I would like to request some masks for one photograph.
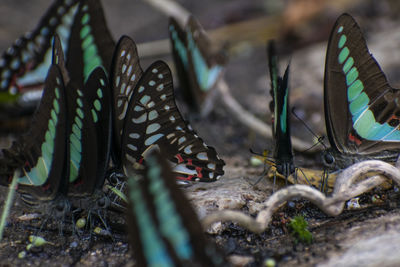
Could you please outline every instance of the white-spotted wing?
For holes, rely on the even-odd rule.
[[[157,149],[166,154],[178,179],[208,182],[217,180],[223,173],[224,161],[219,158],[214,148],[205,145],[203,141],[183,119],[175,103],[172,78],[170,70],[166,63],[158,60],[147,69],[138,82],[134,80],[135,88],[131,83],[121,84],[112,90],[120,90],[119,87],[130,87],[134,90],[128,106],[123,128],[120,155],[123,165],[141,163],[146,157],[146,153],[153,149]],[[121,65],[120,69],[114,71],[114,87],[116,78],[131,69],[131,65]],[[123,49],[118,51],[114,55],[122,57],[132,56],[135,51]],[[128,38],[124,37],[125,42],[134,42]]]

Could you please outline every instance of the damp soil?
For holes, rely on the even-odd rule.
[[[276,212],[268,229],[259,236],[231,223],[224,224],[223,230],[215,234],[207,234],[212,241],[217,243],[238,266],[262,266],[267,259],[272,259],[280,266],[311,266],[325,263],[342,255],[357,242],[367,238],[400,231],[400,220],[399,195],[392,189],[374,192],[383,199],[379,204],[371,203],[371,194],[362,197],[363,209],[347,210],[337,217],[326,216],[317,207],[303,200],[292,201]],[[322,90],[325,47],[330,28],[335,19],[341,12],[346,11],[358,16],[361,26],[366,32],[370,46],[394,86],[399,83],[399,42],[393,37],[400,24],[395,15],[399,9],[397,1],[364,1],[350,10],[332,10],[322,9],[318,19],[309,21],[289,34],[282,35],[279,48],[283,52],[281,69],[291,58],[292,88],[291,101],[301,118],[319,135],[324,135],[323,97]],[[0,244],[0,266],[136,266],[131,258],[124,223],[124,215],[110,212],[105,218],[111,229],[111,233],[93,234],[89,228],[75,233],[71,224],[72,218],[56,219],[43,216],[36,217],[36,212],[23,204],[17,197],[10,214],[4,237]],[[218,101],[214,110],[207,118],[192,121],[193,126],[206,143],[215,147],[225,161],[227,173],[216,186],[224,189],[224,181],[236,179],[241,182],[256,181],[264,167],[254,167],[249,164],[250,148],[256,151],[273,150],[273,142],[263,138],[239,123]],[[265,43],[255,45],[250,41],[231,45],[231,57],[225,76],[234,97],[247,109],[260,118],[269,121],[269,95]],[[116,0],[112,1],[102,1],[111,31],[116,40],[122,34],[131,35],[138,43],[167,38],[167,18],[141,1]],[[266,16],[281,11],[275,1],[178,1],[196,15],[207,29],[222,27],[237,22]],[[18,1],[0,2],[0,51],[4,51],[16,38],[36,24],[40,16],[49,4],[50,0]],[[299,242],[289,229],[288,221],[296,215],[304,215],[313,238],[311,245]],[[17,132],[24,132],[23,128],[29,120],[28,116],[23,124],[5,124],[1,131],[1,143],[4,148]],[[51,243],[26,253],[24,258],[19,257],[20,253],[26,250],[29,235],[38,233]],[[309,141],[314,138],[299,121],[292,120],[294,134]],[[318,155],[303,158],[301,153],[296,152],[301,164],[316,165]],[[142,59],[144,67],[156,59],[166,60],[172,66],[170,54]],[[265,185],[262,194],[271,195],[273,182],[264,180]],[[2,203],[7,190],[1,187],[0,199]],[[191,199],[190,189],[185,189]],[[241,209],[248,212],[245,204]],[[184,111],[184,104],[178,103]],[[231,190],[232,197],[237,192]],[[243,34],[239,31],[232,34]],[[325,41],[320,44],[316,40]],[[393,44],[389,49],[387,44]]]

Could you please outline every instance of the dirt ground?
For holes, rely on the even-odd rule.
[[[209,236],[235,261],[249,261],[248,266],[261,266],[266,259],[274,259],[278,266],[345,265],[339,260],[349,254],[363,255],[353,250],[373,239],[388,235],[393,239],[377,240],[373,249],[376,259],[388,259],[382,262],[369,260],[369,266],[395,266],[379,248],[384,244],[399,243],[400,223],[399,195],[393,188],[388,191],[376,191],[361,198],[366,208],[345,211],[337,217],[328,217],[312,205],[301,200],[296,200],[276,212],[269,228],[259,236],[231,223],[224,224],[223,230]],[[324,5],[331,1],[317,0],[299,0],[286,3],[311,2],[322,7],[313,19],[305,18],[293,24],[280,27],[279,35],[279,50],[282,54],[281,68],[291,60],[291,102],[299,115],[318,135],[324,134],[323,96],[322,91],[325,49],[330,30],[336,18],[345,11],[355,16],[365,33],[371,50],[383,68],[393,86],[399,85],[400,43],[398,12],[400,8],[397,1],[338,1],[334,8]],[[39,234],[53,243],[28,253],[22,260],[17,255],[26,248],[29,234],[35,234],[43,223],[43,217],[25,221],[18,216],[35,213],[17,201],[12,209],[4,239],[0,243],[0,266],[134,266],[127,243],[123,216],[109,216],[113,236],[89,235],[87,231],[72,233],[69,218],[62,222],[64,231],[60,236],[58,221],[46,224]],[[249,162],[251,155],[249,148],[258,151],[274,149],[272,140],[266,140],[241,124],[218,102],[215,109],[207,118],[192,122],[193,126],[206,143],[215,147],[227,164],[225,168],[226,174],[220,181],[210,185],[199,185],[186,189],[189,197],[195,202],[195,191],[227,189],[241,204],[231,206],[247,212],[249,199],[260,203],[272,193],[272,181],[263,180],[258,188],[249,187],[245,190],[254,190],[254,196],[236,193],[234,186],[256,181],[263,168],[251,166]],[[251,40],[229,42],[233,38],[229,35],[223,38],[228,40],[230,60],[226,69],[225,78],[235,98],[248,110],[265,121],[269,121],[269,86],[265,48],[266,40],[273,36],[261,36],[262,42]],[[164,39],[168,36],[167,28],[168,18],[142,1],[136,0],[125,0],[107,1],[102,0],[111,32],[116,40],[122,34],[128,34],[138,43]],[[258,18],[280,14],[290,8],[279,1],[246,0],[200,1],[187,1],[178,1],[196,15],[206,29],[215,29]],[[33,27],[49,4],[49,0],[24,1],[20,0],[0,0],[0,51],[4,51],[20,35]],[[298,214],[304,215],[314,239],[311,244],[296,243],[287,226],[287,221]],[[293,131],[296,136],[310,142],[315,138],[296,120],[292,119]],[[297,166],[309,165],[318,166],[319,154],[304,158],[299,152]],[[172,67],[171,54],[142,58],[143,68],[156,59],[166,60]],[[384,199],[380,204],[370,204],[373,193],[377,194]],[[10,134],[2,133],[2,141],[9,139]],[[230,34],[241,36],[239,27]],[[0,200],[6,193],[6,189],[1,189]],[[357,262],[346,261],[349,265],[358,266]],[[348,7],[348,2],[358,3]],[[393,249],[391,254],[396,254],[398,250]]]

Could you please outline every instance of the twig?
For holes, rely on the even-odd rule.
[[[266,230],[274,212],[287,201],[294,198],[303,198],[310,201],[319,207],[322,211],[331,216],[338,216],[343,210],[345,201],[368,191],[384,182],[385,178],[390,179],[400,185],[400,171],[395,167],[385,162],[376,160],[370,160],[354,164],[338,175],[332,196],[327,197],[319,191],[306,185],[295,185],[284,188],[271,195],[263,204],[264,209],[260,211],[255,219],[239,211],[225,210],[213,213],[205,217],[202,221],[204,227],[207,228],[216,222],[230,221],[235,222],[249,230],[256,233],[260,233]],[[355,183],[358,179],[365,178],[362,182]],[[372,177],[364,178],[369,174],[375,174]]]
[[[146,2],[151,5],[155,8],[159,10],[163,13],[168,16],[173,17],[182,25],[185,25],[186,22],[191,13],[176,2],[172,0],[143,0]]]

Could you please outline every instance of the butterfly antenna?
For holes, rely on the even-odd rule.
[[[302,169],[301,168],[297,168],[297,170],[301,172],[304,178],[308,184],[309,186],[313,186]]]
[[[258,177],[256,182],[254,183],[252,183],[248,181],[251,186],[255,187],[265,176],[269,171],[272,166],[273,165],[269,165],[268,168],[264,169],[264,170],[259,177]]]
[[[317,138],[317,143],[316,143],[309,148],[301,152],[303,152],[303,153],[308,151],[315,147],[316,146],[320,144],[324,147],[325,151],[327,148],[323,141],[325,138],[325,136],[319,136],[309,127],[307,123],[297,115],[295,107],[292,107],[291,113],[299,120],[312,135]]]

